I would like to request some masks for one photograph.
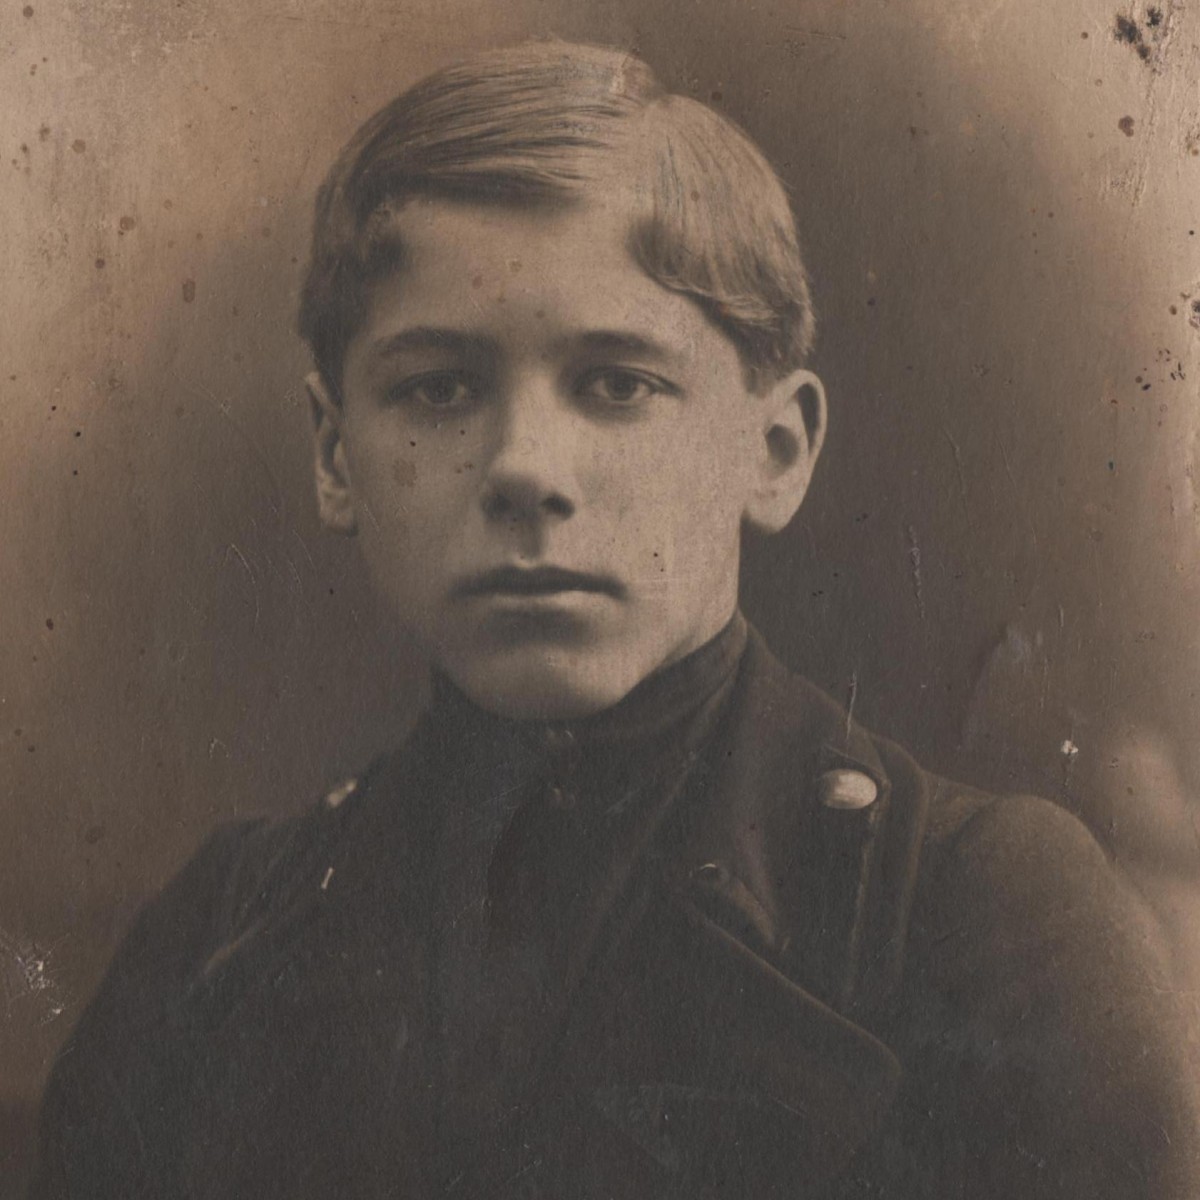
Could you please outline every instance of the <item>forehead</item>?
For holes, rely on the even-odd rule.
[[[550,297],[572,293],[581,277],[600,278],[618,285],[623,293],[638,298],[650,287],[662,291],[639,266],[628,249],[631,217],[627,207],[599,200],[574,201],[558,205],[524,206],[418,198],[396,217],[397,230],[404,247],[404,290],[409,301],[435,302],[439,292],[456,292],[463,284],[494,297],[497,290],[515,298],[536,289]]]
[[[484,328],[494,337],[567,336],[585,329],[621,330],[671,344],[685,354],[736,353],[727,338],[690,299],[661,285],[642,269],[629,248],[638,207],[627,189],[615,185],[608,194],[553,208],[474,203],[436,198],[416,198],[392,218],[404,249],[402,267],[375,287],[362,342],[392,331],[390,327],[407,325],[455,329]]]

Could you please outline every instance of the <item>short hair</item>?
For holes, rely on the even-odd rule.
[[[637,264],[660,285],[691,298],[733,342],[751,374],[781,375],[803,364],[812,349],[815,320],[795,222],[784,188],[760,150],[733,122],[691,98],[667,92],[647,65],[635,55],[605,48],[556,42],[533,42],[474,55],[424,78],[368,119],[343,149],[317,194],[310,264],[302,291],[298,327],[328,388],[340,395],[345,351],[365,319],[373,285],[403,265],[404,249],[393,218],[408,200],[418,195],[522,206],[563,206],[584,197],[602,158],[633,153],[639,174],[628,245]]]

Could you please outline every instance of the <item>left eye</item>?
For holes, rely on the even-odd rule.
[[[456,372],[440,371],[423,374],[406,381],[391,390],[390,397],[394,402],[412,402],[424,407],[435,409],[456,408],[467,404],[474,398],[475,392],[472,381]]]
[[[618,406],[636,404],[665,389],[663,385],[654,379],[637,372],[623,369],[607,369],[592,372],[585,377],[579,389],[581,395],[587,398]]]

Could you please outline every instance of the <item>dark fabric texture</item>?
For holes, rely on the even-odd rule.
[[[432,924],[440,931],[434,951],[439,1023],[432,1033],[443,1070],[438,1088],[440,1128],[453,1139],[455,1164],[492,1130],[496,1113],[521,1103],[522,1086],[532,1077],[549,1028],[557,1026],[572,992],[580,948],[589,944],[592,926],[606,914],[610,890],[637,856],[631,849],[685,783],[691,761],[713,728],[731,688],[746,643],[747,627],[739,612],[716,639],[645,682],[615,708],[583,721],[551,724],[503,720],[482,712],[444,680],[436,681],[428,724],[439,729],[453,754],[436,772],[448,781],[457,800],[444,817],[432,890],[436,898]]]
[[[1040,798],[987,796],[923,773],[902,750],[861,730],[839,706],[779,666],[753,632],[739,666],[665,718],[660,739],[617,740],[609,784],[563,803],[564,768],[528,773],[507,731],[449,720],[437,704],[401,752],[373,766],[350,797],[287,821],[222,828],[139,919],[59,1060],[46,1099],[34,1197],[532,1197],[593,1199],[935,1197],[1189,1200],[1200,1192],[1200,1153],[1192,1046],[1180,1021],[1152,921],[1082,823]],[[493,795],[513,787],[471,859],[446,817],[479,812],[478,787]],[[861,808],[826,807],[820,782],[833,770],[867,775],[878,798]],[[455,1014],[448,990],[470,986]],[[595,763],[576,773],[584,782],[602,777]]]

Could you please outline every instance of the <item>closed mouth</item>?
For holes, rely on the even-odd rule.
[[[460,596],[472,597],[487,596],[548,596],[568,592],[593,592],[619,598],[625,590],[614,580],[606,577],[586,574],[554,567],[521,568],[505,567],[492,570],[468,578],[455,589]]]

